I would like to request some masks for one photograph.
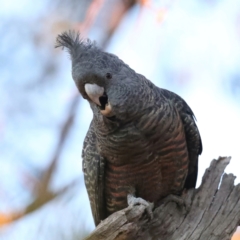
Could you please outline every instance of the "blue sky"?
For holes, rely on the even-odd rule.
[[[240,61],[240,2],[232,0],[212,1],[180,1],[164,2],[163,6],[169,6],[161,22],[157,21],[157,13],[149,8],[144,8],[140,14],[140,7],[136,7],[129,12],[115,33],[106,51],[116,54],[138,72],[144,75],[158,86],[175,92],[184,98],[193,110],[196,116],[203,143],[203,152],[199,161],[200,165],[198,183],[202,182],[201,177],[211,160],[220,156],[232,156],[232,160],[227,170],[238,177],[235,182],[239,182],[240,156],[239,142],[240,136],[240,90],[237,84],[232,87],[232,80],[240,78],[239,65]],[[19,209],[31,200],[31,196],[23,183],[22,177],[24,172],[32,171],[37,175],[41,174],[41,170],[47,165],[53,154],[59,132],[59,127],[63,124],[72,98],[77,91],[71,77],[71,64],[67,53],[53,48],[55,36],[48,36],[49,27],[44,25],[42,21],[44,17],[52,24],[55,16],[51,16],[51,21],[46,17],[51,11],[51,6],[46,2],[35,2],[24,0],[20,4],[10,1],[1,1],[0,18],[1,45],[0,50],[1,61],[0,66],[1,73],[0,84],[0,183],[0,211],[8,211],[15,209]],[[0,236],[5,239],[36,239],[39,228],[46,229],[50,224],[54,230],[67,223],[71,225],[70,219],[79,214],[83,225],[88,229],[94,228],[85,188],[81,182],[70,204],[66,204],[62,199],[52,202],[39,211],[13,224],[0,232]],[[52,184],[54,189],[77,177],[82,178],[81,163],[81,153],[82,143],[90,122],[92,114],[87,102],[82,99],[74,125],[62,154],[61,160]],[[43,68],[52,64],[57,70],[46,78],[44,83],[36,84],[41,79]],[[36,49],[31,36],[32,32],[37,32],[39,47]],[[92,31],[90,37],[98,41],[99,31]],[[57,222],[64,215],[66,221]],[[44,233],[40,239],[49,239]],[[28,233],[30,228],[33,233],[32,238]],[[161,5],[161,1],[155,1],[157,6]],[[65,212],[62,205],[66,207]]]

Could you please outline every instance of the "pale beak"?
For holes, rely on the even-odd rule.
[[[104,116],[109,117],[113,116],[112,112],[112,108],[110,103],[108,103],[105,107],[105,109],[103,110],[101,110],[101,112]]]
[[[99,86],[96,84],[92,84],[86,83],[84,87],[85,87],[85,89],[86,93],[91,100],[98,105],[101,106],[101,104],[99,100],[99,96],[100,97],[102,96],[104,92],[104,88]]]
[[[88,96],[93,102],[101,107],[100,110],[100,111],[104,116],[109,117],[113,116],[112,109],[111,103],[107,102],[103,104],[100,103],[100,97],[103,97],[104,93],[104,88],[99,86],[96,84],[92,84],[86,83],[84,87],[85,87],[85,91]]]

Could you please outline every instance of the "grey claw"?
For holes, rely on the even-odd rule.
[[[143,199],[138,197],[139,198],[134,197],[132,194],[128,194],[127,199],[129,207],[130,206],[140,205],[140,204],[146,207],[146,211],[148,216],[149,216],[150,219],[153,219],[153,212],[152,212],[154,205],[154,203],[151,203]]]

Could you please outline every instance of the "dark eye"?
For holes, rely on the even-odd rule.
[[[107,73],[106,76],[107,79],[111,79],[112,77],[111,73]]]

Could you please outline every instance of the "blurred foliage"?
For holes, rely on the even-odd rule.
[[[129,35],[134,45],[138,44],[138,30],[142,28],[141,21],[143,14],[143,8],[148,9],[148,15],[153,16],[157,24],[163,24],[169,10],[173,8],[177,3],[173,1],[127,0],[62,0],[34,2],[27,0],[17,5],[13,2],[2,4],[0,12],[0,68],[1,72],[0,91],[0,158],[0,179],[0,239],[81,239],[88,234],[93,227],[92,219],[88,220],[85,214],[90,211],[81,169],[81,151],[84,134],[80,129],[84,124],[84,115],[89,114],[82,104],[70,75],[71,68],[69,59],[54,48],[56,35],[65,30],[72,29],[80,31],[82,36],[95,39],[102,48],[108,48],[116,31],[133,9],[138,7],[139,11],[135,27],[137,29],[135,35]],[[174,71],[166,67],[164,72],[168,84],[175,86],[187,84],[191,79],[191,72],[184,70]],[[239,71],[223,82],[239,102],[240,82]],[[150,52],[149,42],[153,41],[150,34],[146,34],[146,51]],[[204,1],[203,5],[208,3],[212,8],[217,5],[218,1]],[[157,66],[162,62],[153,57],[154,62]],[[156,44],[161,45],[161,40],[155,39]],[[157,54],[156,48],[151,50]]]

